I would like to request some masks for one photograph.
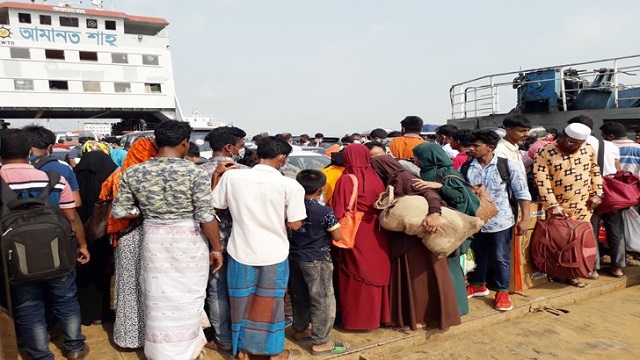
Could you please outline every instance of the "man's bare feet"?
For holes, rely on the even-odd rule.
[[[300,358],[302,355],[301,351],[300,351],[296,349],[285,349],[284,351],[277,355],[272,356],[271,355],[270,360],[292,360]]]

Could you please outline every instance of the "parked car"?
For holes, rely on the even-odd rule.
[[[208,159],[212,157],[212,151],[210,147],[208,142],[204,140],[206,136],[212,129],[194,129],[191,134],[190,141],[196,144],[200,150],[201,157]],[[154,131],[152,130],[148,130],[146,131],[137,131],[129,133],[123,135],[120,141],[120,145],[126,150],[128,150],[138,138],[145,136],[153,137]]]
[[[312,151],[295,150],[287,157],[287,163],[280,170],[284,175],[291,178],[295,178],[298,173],[302,170],[309,169],[315,169],[319,170],[324,168],[331,162],[330,158]]]

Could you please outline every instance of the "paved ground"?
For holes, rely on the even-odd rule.
[[[524,317],[486,327],[483,331],[473,331],[454,335],[446,334],[435,334],[427,338],[422,344],[403,351],[388,353],[384,348],[361,355],[360,359],[372,360],[393,358],[406,360],[431,359],[614,359],[638,359],[640,352],[640,286],[635,286],[620,291],[616,291],[596,298],[560,308],[541,309]]]
[[[470,314],[463,317],[463,324],[443,332],[431,329],[418,331],[382,329],[367,333],[334,331],[334,339],[347,341],[352,344],[352,351],[346,355],[321,357],[311,356],[307,345],[299,346],[287,339],[287,348],[298,348],[303,351],[304,359],[368,360],[389,359],[588,359],[609,356],[613,359],[637,359],[640,353],[640,286],[627,287],[640,284],[640,267],[626,268],[627,278],[619,279],[603,275],[597,280],[585,280],[589,285],[583,289],[550,282],[511,296],[516,308],[503,314],[492,309],[493,291],[489,298],[475,298],[470,301]],[[90,360],[145,359],[142,351],[122,351],[109,341],[112,328],[108,325],[83,327],[83,331],[91,348]],[[206,360],[226,359],[213,350],[206,350]],[[62,359],[58,346],[52,343],[51,347],[57,357]],[[567,309],[568,313],[544,308]]]

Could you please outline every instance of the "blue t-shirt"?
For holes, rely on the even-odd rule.
[[[304,222],[304,226],[298,230],[292,232],[289,257],[290,260],[305,262],[306,261],[331,261],[330,248],[330,236],[329,231],[334,230],[339,227],[339,223],[333,211],[330,207],[322,205],[315,200],[305,199],[305,205],[307,214],[307,218]]]
[[[51,161],[42,166],[39,170],[45,171],[51,171],[56,173],[60,175],[65,178],[71,189],[71,191],[79,191],[79,187],[76,176],[71,167],[66,163],[62,161],[56,160],[55,161]],[[32,162],[39,156],[30,156],[30,162]]]

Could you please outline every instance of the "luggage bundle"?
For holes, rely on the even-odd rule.
[[[588,222],[565,218],[551,217],[547,220],[538,222],[532,236],[531,254],[537,268],[551,277],[565,280],[586,277],[593,271],[597,254],[597,245],[594,235],[592,225]]]

